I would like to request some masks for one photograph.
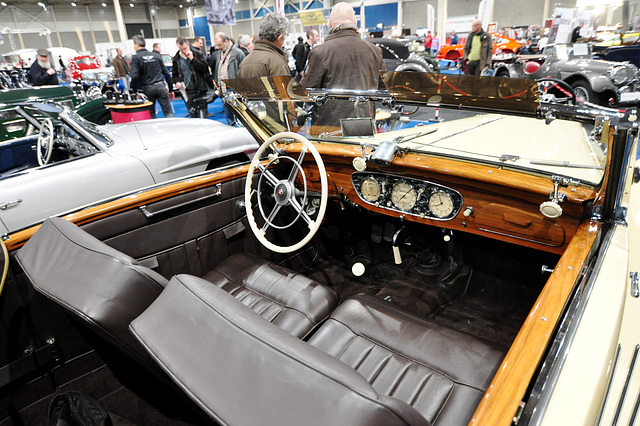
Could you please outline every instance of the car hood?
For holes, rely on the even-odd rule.
[[[213,135],[218,135],[222,133],[237,133],[241,130],[212,120],[185,118],[161,118],[157,119],[138,121],[130,123],[116,124],[107,126],[109,134],[115,141],[114,147],[122,146],[125,142],[137,141],[143,144],[145,148],[150,148],[162,145],[181,141],[185,143],[195,142],[203,138],[209,138]]]

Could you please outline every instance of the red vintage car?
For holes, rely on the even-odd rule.
[[[102,67],[101,61],[97,57],[93,55],[80,55],[82,56],[77,56],[70,59],[68,68],[68,78],[71,80],[82,80],[82,71],[92,69],[98,69]]]
[[[514,53],[519,45],[518,41],[497,33],[491,33],[494,45],[494,54],[503,53]],[[437,59],[457,61],[459,59],[463,57],[464,43],[460,44],[452,45],[443,45],[436,57]]]

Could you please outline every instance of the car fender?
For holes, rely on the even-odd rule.
[[[41,167],[0,180],[0,204],[14,200],[21,200],[19,203],[0,211],[0,217],[10,232],[38,223],[47,217],[58,215],[101,200],[154,184],[154,180],[145,166],[137,159],[131,156],[122,156],[115,158],[104,152]]]
[[[105,98],[100,98],[83,103],[75,108],[75,112],[87,120],[96,123],[106,114],[111,114],[105,107],[103,102]]]
[[[499,65],[494,66],[494,76],[496,76],[503,71],[507,72],[510,78],[523,78],[521,70],[512,63],[503,63],[505,62],[497,64]]]
[[[394,71],[399,72],[432,72],[430,68],[428,68],[426,64],[420,63],[416,61],[410,61],[412,62],[407,61],[399,65]]]
[[[583,72],[567,74],[562,73],[562,79],[570,84],[579,79],[587,80],[589,83],[593,91],[597,93],[601,93],[605,91],[612,91],[615,93],[619,92],[616,87],[610,79],[606,76],[602,74],[588,70],[584,70]]]

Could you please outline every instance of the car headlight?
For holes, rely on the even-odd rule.
[[[637,75],[637,68],[626,65],[621,65],[617,66],[614,66],[609,69],[609,77],[617,87],[631,82],[636,79]]]

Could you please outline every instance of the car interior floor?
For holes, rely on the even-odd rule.
[[[454,233],[447,230],[360,212],[357,206],[344,209],[329,209],[317,238],[321,242],[310,252],[316,258],[304,273],[310,277],[335,289],[343,301],[358,293],[374,294],[414,315],[496,343],[507,348],[511,345],[540,292],[549,275],[542,272],[542,264],[552,269],[559,259],[557,255],[460,232]],[[398,244],[402,263],[396,263],[392,246],[395,237]],[[356,262],[364,266],[364,273],[358,277],[353,272]]]

